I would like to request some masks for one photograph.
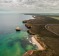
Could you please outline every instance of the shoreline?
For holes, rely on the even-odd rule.
[[[41,50],[42,51],[46,49],[44,42],[43,44],[41,44],[42,43],[42,41],[39,41],[39,42],[37,41],[38,38],[37,35],[32,35],[31,40],[32,41],[32,44],[36,45],[38,49],[37,50]],[[40,44],[39,42],[41,42]],[[44,45],[43,45],[44,44]]]
[[[28,28],[28,32],[29,34],[32,35],[31,40],[32,41],[32,44],[35,44],[38,47],[38,50],[32,50],[31,51],[30,50],[26,52],[26,54],[24,56],[27,56],[28,55],[29,56],[30,55],[30,56],[37,56],[37,55],[40,55],[41,56],[43,55],[43,56],[58,56],[59,55],[58,50],[59,49],[59,45],[58,42],[59,42],[59,40],[58,40],[59,38],[57,39],[57,37],[59,37],[59,36],[56,35],[57,35],[49,31],[45,27],[46,24],[59,24],[59,20],[53,18],[50,18],[50,17],[44,17],[44,16],[35,16],[35,19],[32,19],[32,20],[28,20],[26,22],[24,22],[26,25],[25,25]],[[31,54],[31,52],[36,52]],[[39,35],[39,37],[36,36],[36,35]],[[28,28],[27,26],[29,26],[30,28]],[[56,44],[54,45],[54,43]],[[36,54],[37,52],[38,54]],[[36,33],[34,34],[34,33]],[[58,45],[57,44],[58,44]],[[57,45],[57,46],[56,45]],[[41,52],[40,52],[41,51]],[[30,52],[30,53],[29,52]],[[31,54],[31,55],[30,54]]]

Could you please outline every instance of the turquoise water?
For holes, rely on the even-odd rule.
[[[32,18],[33,17],[29,15],[15,14],[0,14],[0,56],[22,56],[25,52],[29,50],[33,50],[34,48],[32,47],[34,47],[30,42],[29,44],[29,40],[26,38],[29,38],[29,34],[25,31],[27,30],[23,23],[22,22],[23,20]],[[18,32],[15,31],[15,29],[18,25],[20,27],[22,31]]]

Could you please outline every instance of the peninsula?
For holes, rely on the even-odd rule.
[[[58,31],[59,27],[59,20],[56,19],[51,17],[41,16],[34,16],[33,15],[34,19],[31,19],[23,21],[24,24],[25,22],[25,26],[30,30],[26,31],[32,35],[32,39],[31,37],[32,41],[32,44],[34,42],[38,47],[38,49],[36,50],[30,50],[23,55],[26,56],[59,56],[59,29]],[[36,36],[36,37],[35,38],[35,36]],[[40,47],[40,48],[39,49],[39,47]]]

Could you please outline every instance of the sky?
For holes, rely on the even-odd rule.
[[[33,12],[37,13],[35,12],[40,13],[59,13],[59,0],[0,0],[0,11],[6,11],[10,10],[11,11],[24,12],[24,13],[26,12],[35,13]]]

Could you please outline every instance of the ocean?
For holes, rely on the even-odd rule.
[[[23,23],[22,22],[23,20],[27,20],[32,18],[32,15],[27,15],[16,13],[0,13],[0,56],[22,56],[26,51],[35,49],[34,45],[32,45],[29,41],[29,37],[30,39],[29,35],[26,30],[27,30],[27,29]],[[20,27],[21,31],[18,32],[15,30],[17,26]]]

